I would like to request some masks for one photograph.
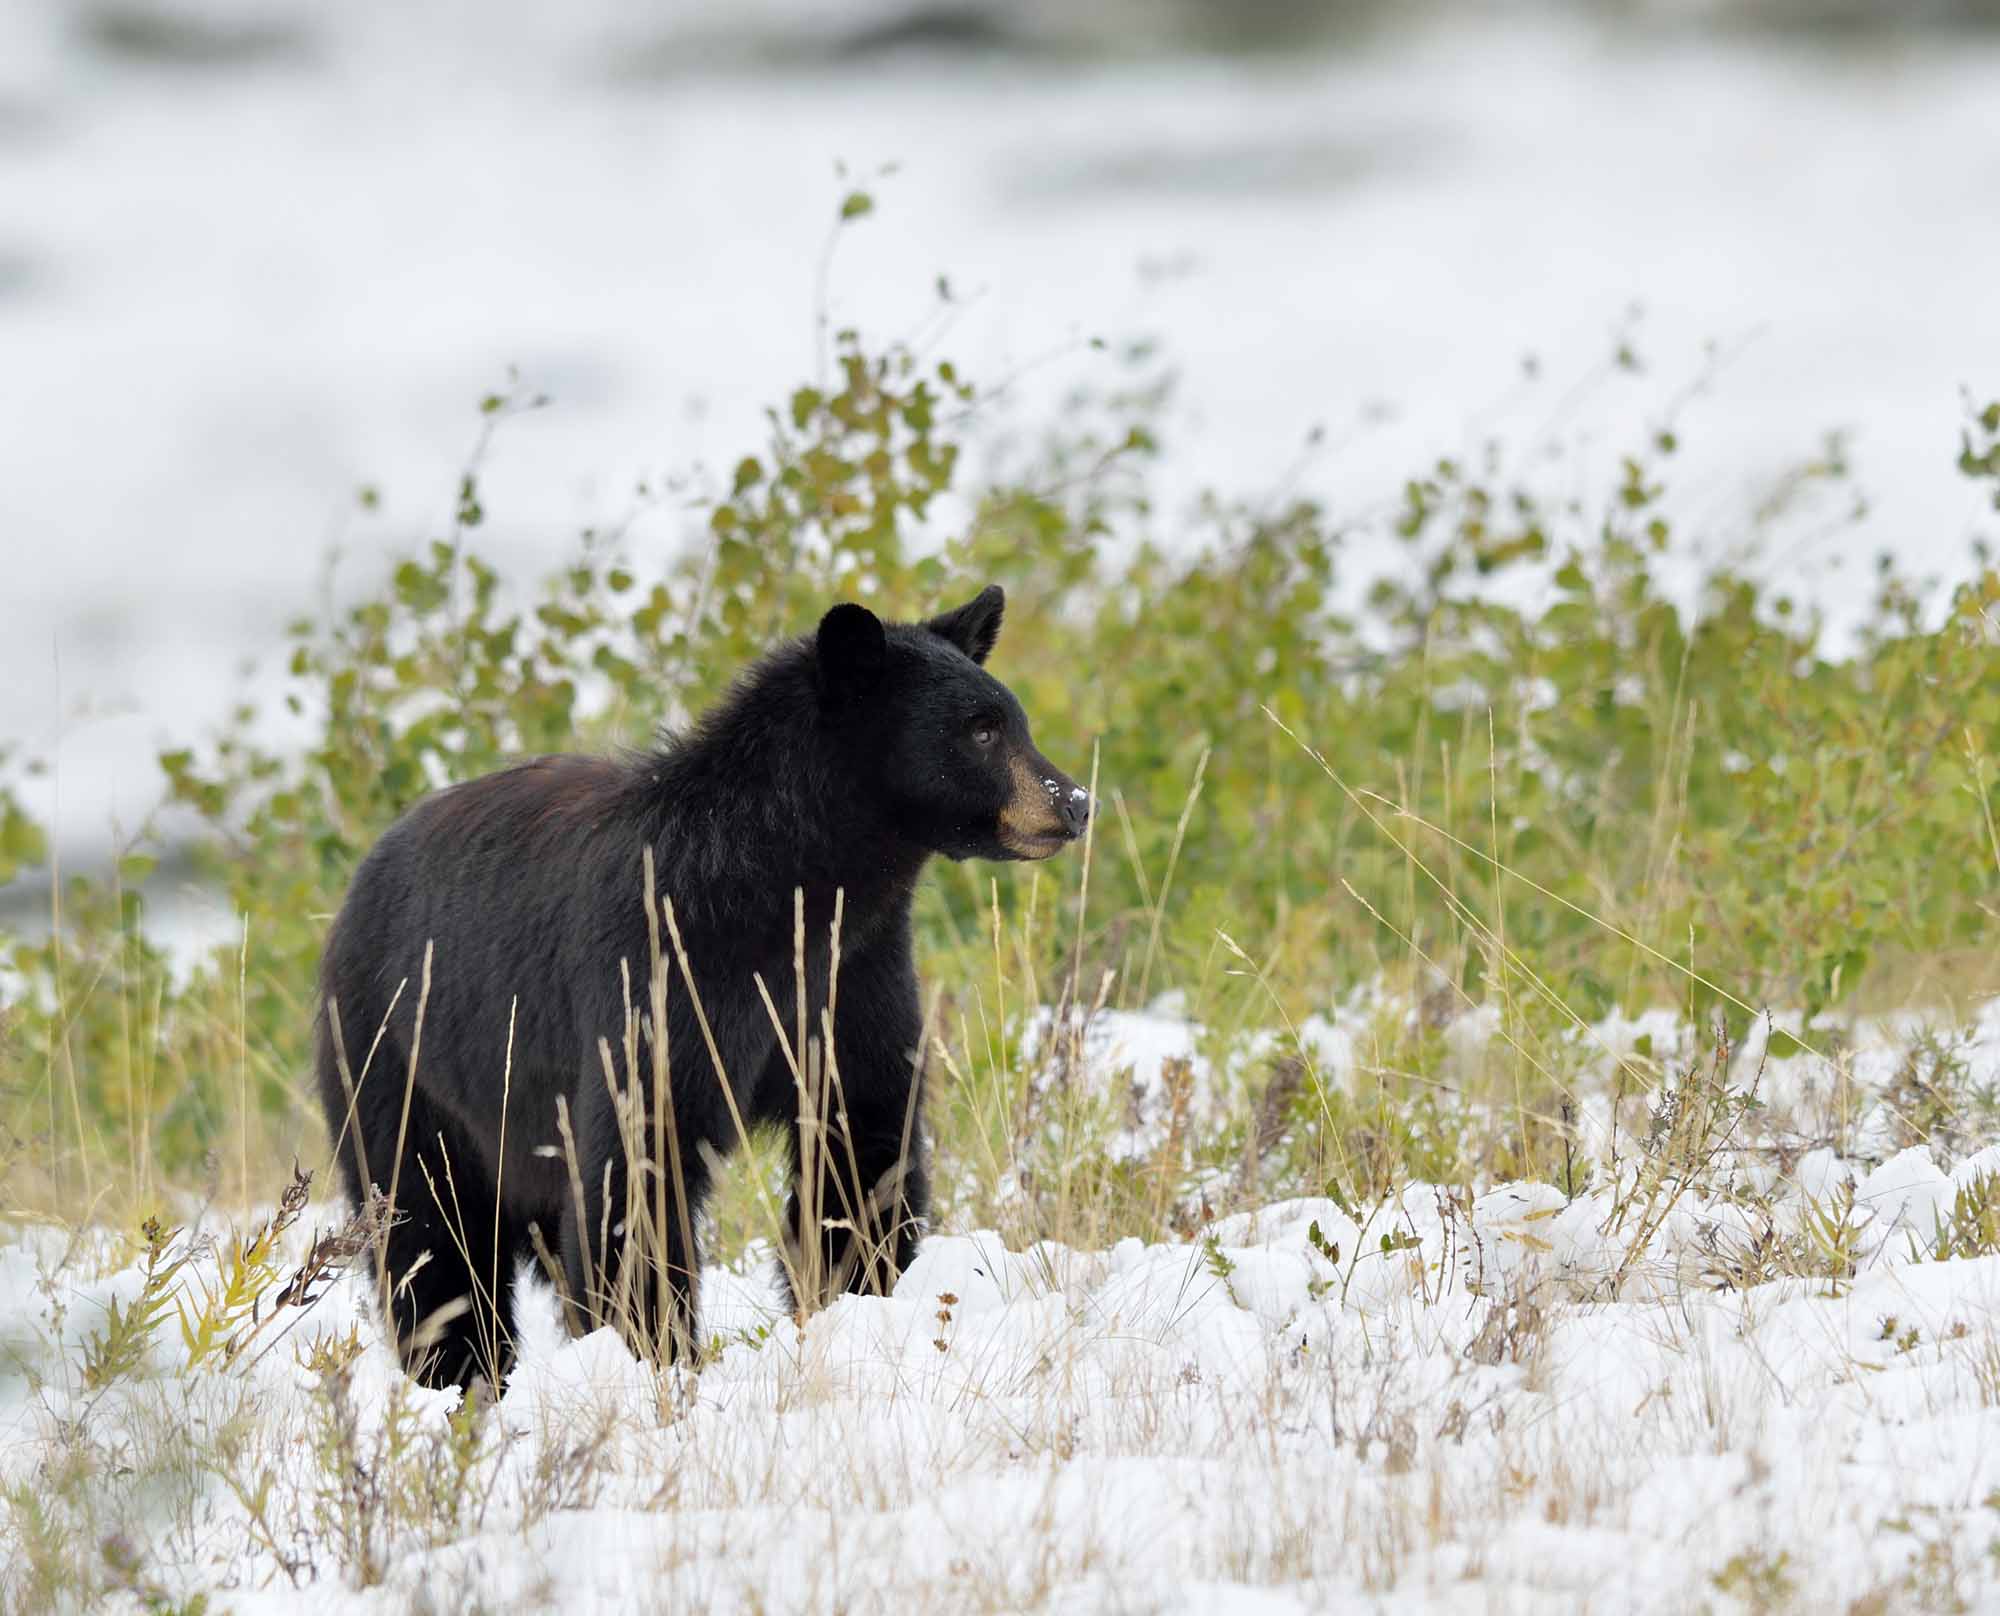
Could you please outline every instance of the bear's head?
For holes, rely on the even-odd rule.
[[[969,603],[918,624],[887,624],[859,604],[836,605],[821,619],[813,649],[824,712],[842,736],[857,774],[866,779],[897,833],[927,850],[956,859],[1043,859],[1082,836],[1092,810],[1088,793],[1039,753],[1017,697],[982,667],[997,638],[1004,609],[1004,591],[991,585]]]

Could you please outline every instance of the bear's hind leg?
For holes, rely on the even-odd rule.
[[[467,1385],[482,1375],[497,1391],[514,1360],[511,1305],[516,1257],[526,1234],[504,1211],[481,1161],[452,1122],[435,1109],[420,1091],[413,1093],[399,1172],[393,1133],[371,1151],[370,1166],[385,1194],[394,1175],[396,1207],[375,1269],[398,1353],[408,1373],[427,1386]]]

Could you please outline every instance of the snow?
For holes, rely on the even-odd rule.
[[[1316,1082],[1331,1088],[1354,1070],[1357,1046],[1376,1007],[1366,991],[1347,1006],[1303,1018],[1295,1033],[1260,1031],[1234,1042],[1220,1068],[1204,1051],[1210,1031],[1186,1017],[1180,994],[1164,994],[1144,1011],[1099,1008],[1074,1012],[1059,1034],[1054,1014],[1046,1011],[1031,1020],[1022,1041],[1022,1055],[1041,1090],[1073,1081],[1078,1068],[1101,1079],[1090,1087],[1111,1094],[1123,1119],[1106,1152],[1115,1161],[1137,1161],[1155,1154],[1178,1124],[1214,1122],[1226,1108],[1242,1074],[1279,1054],[1304,1060]],[[1485,1034],[1472,1028],[1455,1034],[1468,1047],[1483,1041]]]
[[[147,1588],[241,1612],[957,1610],[1274,1612],[2000,1609],[2000,1255],[1932,1260],[1932,1238],[1956,1197],[2000,1170],[2000,1139],[1946,1160],[1926,1144],[1854,1158],[1825,1146],[1789,1153],[1749,1199],[1728,1171],[1654,1206],[1628,1168],[1601,1170],[1575,1198],[1546,1183],[1406,1187],[1373,1205],[1289,1197],[1209,1222],[1186,1241],[1013,1244],[992,1231],[936,1231],[891,1298],[846,1297],[800,1324],[783,1312],[762,1249],[704,1276],[704,1332],[722,1343],[698,1376],[640,1364],[610,1331],[568,1339],[546,1288],[526,1289],[519,1365],[460,1468],[447,1463],[457,1394],[409,1387],[376,1333],[358,1280],[342,1280],[303,1317],[278,1317],[233,1367],[191,1366],[171,1316],[141,1369],[93,1392],[78,1383],[83,1345],[144,1281],[112,1234],[20,1225],[0,1235],[0,1487],[50,1492],[93,1464]],[[1091,1020],[1082,1072],[1154,1091],[1168,1062],[1190,1060],[1216,1085],[1201,1030],[1162,1006]],[[1760,1235],[1842,1207],[1850,1189],[1855,1269],[1723,1288],[1717,1265]],[[333,1448],[334,1384],[301,1360],[354,1329],[364,1345],[348,1372],[349,1448]],[[1594,1029],[1615,1050],[1644,1024],[1660,1048],[1688,1043],[1668,1017]],[[1964,1037],[1977,1076],[1997,1061],[1991,1010]],[[357,1519],[358,1476],[401,1503]]]

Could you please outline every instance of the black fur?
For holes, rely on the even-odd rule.
[[[324,949],[317,1080],[350,1195],[395,1184],[395,1216],[378,1269],[405,1367],[433,1386],[504,1376],[510,1362],[512,1273],[538,1233],[562,1264],[573,1325],[589,1323],[618,1272],[620,1239],[603,1208],[624,1209],[626,1159],[598,1045],[608,1038],[622,1085],[628,1002],[645,1018],[650,957],[642,868],[650,847],[659,895],[671,901],[702,1008],[744,1123],[788,1126],[798,1168],[798,1090],[752,976],[760,972],[790,1036],[795,1016],[794,889],[803,889],[811,1026],[826,1002],[835,893],[843,894],[834,1037],[844,1110],[817,1187],[824,1214],[876,1233],[850,1260],[851,1228],[818,1230],[822,1260],[852,1290],[887,1291],[913,1256],[927,1203],[921,1116],[920,1012],[909,925],[913,892],[927,857],[1045,857],[1082,832],[1089,803],[1035,748],[1017,699],[980,667],[998,634],[1004,599],[997,587],[927,624],[885,625],[859,605],[833,607],[814,636],[771,652],[687,736],[625,759],[548,756],[437,793],[407,811],[361,863]],[[672,1140],[686,1200],[667,1192],[668,1264],[628,1279],[639,1340],[668,1351],[693,1338],[699,1254],[690,1237],[714,1161],[739,1141],[687,984],[665,932]],[[582,1223],[558,1125],[558,1096],[566,1100],[583,1190]],[[788,1216],[795,1245],[800,1215],[797,1171]],[[646,1095],[645,1140],[658,1117]]]

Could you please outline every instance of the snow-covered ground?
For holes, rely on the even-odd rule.
[[[891,1299],[846,1299],[799,1325],[782,1313],[759,1255],[706,1275],[705,1331],[723,1343],[698,1378],[655,1375],[608,1333],[568,1340],[545,1290],[528,1293],[521,1364],[495,1408],[453,1425],[456,1397],[403,1383],[350,1278],[305,1310],[278,1308],[232,1364],[195,1364],[171,1309],[140,1361],[92,1388],[81,1373],[114,1305],[131,1308],[145,1278],[102,1234],[17,1226],[0,1245],[0,1510],[11,1512],[10,1555],[35,1516],[106,1540],[84,1552],[130,1584],[105,1609],[209,1591],[212,1611],[1349,1611],[1983,1610],[2000,1608],[2000,1254],[1935,1258],[1936,1231],[1992,1188],[2000,1142],[1872,1150],[1865,1126],[1841,1147],[1726,1153],[1694,1181],[1648,1185],[1635,1159],[1572,1199],[1539,1182],[1460,1190],[1416,1184],[1369,1208],[1290,1198],[1213,1222],[1187,1242],[1010,1248],[991,1232],[937,1232]],[[1086,1045],[1091,1082],[1131,1081],[1140,1113],[1164,1058],[1192,1056],[1192,1036],[1158,1017],[1114,1019]],[[1778,1094],[1756,1137],[1773,1138],[1814,1083],[1889,1070],[1893,1028],[1834,1069],[1809,1057],[1764,1066]],[[1955,1043],[1975,1090],[2000,1072],[2000,1017],[1990,1011]],[[1761,1278],[1755,1254],[1819,1239],[1843,1251],[1823,1272]],[[178,1282],[193,1315],[218,1266],[207,1256]],[[1600,1030],[1610,1042],[1672,1031],[1665,1017]],[[26,1552],[9,1560],[0,1596],[26,1598]],[[287,1262],[299,1260],[316,1206],[287,1235]],[[349,1338],[359,1347],[343,1377],[325,1366]]]

